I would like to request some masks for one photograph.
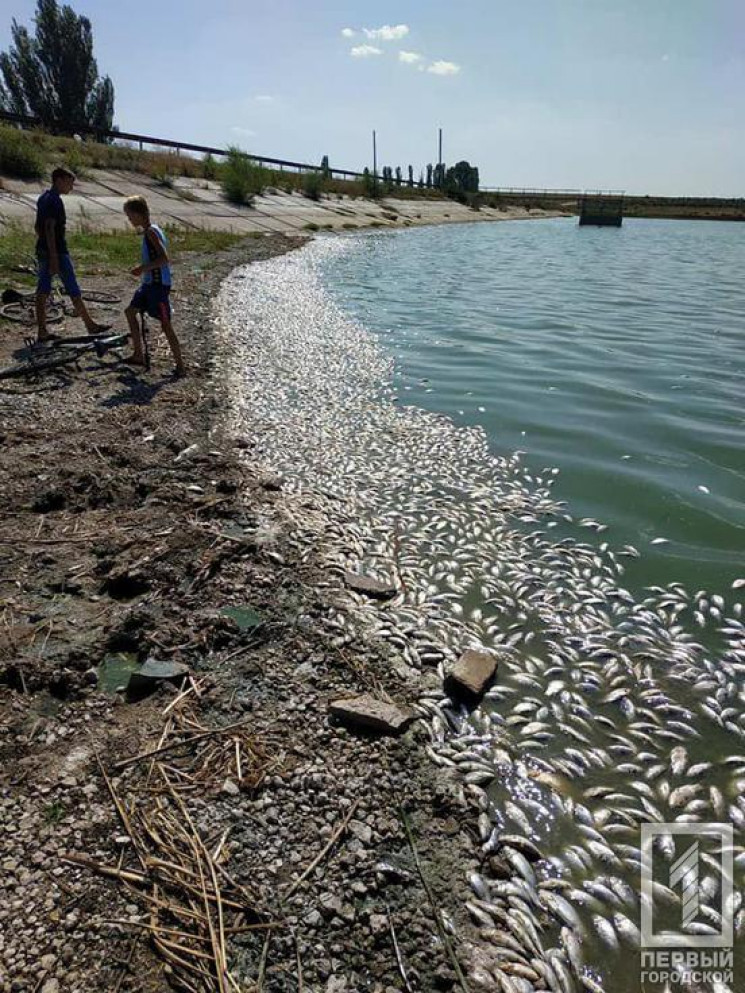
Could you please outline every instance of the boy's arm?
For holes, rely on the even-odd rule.
[[[59,260],[57,252],[55,233],[55,219],[52,217],[47,217],[44,223],[44,232],[49,260],[49,268],[52,275],[59,275]]]

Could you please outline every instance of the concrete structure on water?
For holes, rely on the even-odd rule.
[[[622,193],[583,193],[579,201],[579,225],[613,226],[618,227],[622,226],[624,197]]]

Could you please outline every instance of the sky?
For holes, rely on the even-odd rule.
[[[224,147],[233,143],[255,154],[315,163],[327,154],[332,166],[357,170],[372,164],[372,129],[377,132],[378,164],[414,166],[415,173],[437,158],[437,128],[443,128],[443,158],[449,165],[462,158],[479,167],[482,185],[582,189],[621,189],[637,194],[745,196],[745,0],[422,0],[372,3],[287,0],[73,0],[73,9],[91,19],[99,71],[110,76],[115,84],[115,122],[123,130]],[[12,18],[31,26],[36,0],[0,0],[0,49],[8,49]]]

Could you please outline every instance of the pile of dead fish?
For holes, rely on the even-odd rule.
[[[419,710],[430,719],[432,761],[462,773],[462,788],[478,797],[479,828],[490,871],[472,877],[471,913],[485,940],[474,954],[472,980],[483,987],[517,993],[541,990],[631,991],[639,981],[619,967],[623,951],[640,946],[640,824],[721,822],[735,827],[735,884],[729,907],[739,936],[745,932],[742,896],[745,849],[736,841],[745,824],[745,693],[745,628],[736,587],[728,597],[673,585],[649,588],[642,600],[623,587],[624,560],[639,553],[631,546],[615,549],[600,536],[605,526],[591,520],[575,521],[553,494],[558,469],[527,473],[518,454],[494,455],[481,429],[457,427],[446,417],[399,405],[392,387],[393,364],[375,337],[337,308],[319,273],[337,253],[355,249],[348,239],[322,239],[303,251],[239,270],[224,284],[217,307],[225,341],[219,372],[232,380],[231,426],[256,438],[260,455],[298,491],[312,491],[327,513],[297,520],[299,540],[324,551],[330,565],[358,569],[395,584],[400,594],[382,607],[350,595],[348,608],[327,618],[341,645],[355,638],[384,637],[412,667],[445,670],[467,646],[496,651],[500,657],[499,680],[479,711],[469,717],[441,692],[423,696]],[[721,872],[715,854],[702,855],[699,916],[686,930],[692,935],[714,934],[721,924]],[[656,881],[653,899],[679,926],[680,891]],[[672,834],[661,833],[655,842],[657,854],[672,863],[677,849]],[[592,532],[597,541],[580,541],[579,534]]]

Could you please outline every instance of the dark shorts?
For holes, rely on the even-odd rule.
[[[59,276],[67,293],[72,298],[81,297],[81,291],[77,281],[75,271],[70,256],[66,254],[58,255],[59,263]],[[52,288],[52,276],[50,272],[49,257],[45,254],[39,254],[37,258],[38,264],[38,271],[37,292],[49,294]]]
[[[170,320],[171,316],[171,308],[169,298],[171,288],[168,286],[147,284],[139,287],[132,299],[129,306],[139,311],[147,313],[149,316],[162,322]]]

